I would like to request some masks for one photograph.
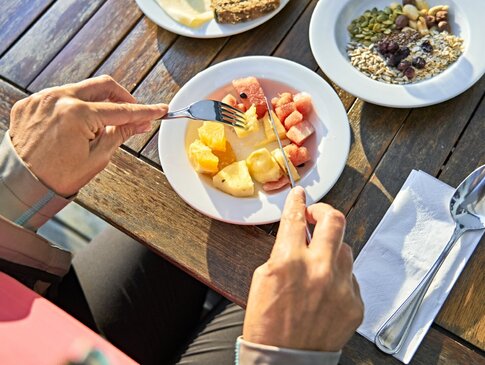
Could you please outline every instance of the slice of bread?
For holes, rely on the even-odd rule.
[[[260,17],[278,8],[280,4],[280,0],[212,0],[211,3],[213,10],[214,8],[216,22],[233,24],[246,21]]]

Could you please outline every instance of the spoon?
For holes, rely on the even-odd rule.
[[[450,202],[450,212],[452,217],[455,222],[455,226],[453,234],[438,258],[419,284],[400,307],[382,326],[378,331],[375,338],[376,346],[382,351],[388,354],[394,354],[399,352],[406,338],[413,320],[417,312],[430,285],[442,264],[458,239],[467,231],[485,229],[485,164],[470,174],[458,187],[455,191]]]

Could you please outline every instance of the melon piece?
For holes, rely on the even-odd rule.
[[[263,119],[263,123],[265,131],[266,139],[267,137],[266,141],[269,142],[276,141],[276,138],[268,113],[266,113]],[[280,138],[281,139],[287,138],[286,137],[286,130],[285,128],[279,119],[273,111],[270,111],[271,114],[275,123],[278,134]]]
[[[255,105],[258,118],[262,118],[267,111],[267,106],[265,96],[263,91],[258,81],[255,77],[248,77],[235,80],[233,80],[232,84],[234,88],[235,88],[245,107],[248,109],[253,105]]]
[[[271,99],[271,103],[274,110],[278,105],[277,106],[279,99],[279,97],[274,97]]]
[[[282,151],[278,148],[274,150],[271,153],[274,158],[278,163],[283,171],[287,173],[286,165],[285,162]],[[297,170],[290,160],[288,161],[290,169],[290,172],[294,180],[296,181],[300,179],[300,177]]]
[[[219,161],[218,157],[213,154],[211,149],[199,140],[197,139],[189,145],[188,153],[189,159],[197,172],[201,173],[212,174],[216,173],[219,171],[218,167]]]
[[[287,175],[283,175],[280,179],[274,182],[268,182],[264,184],[263,185],[263,190],[266,191],[272,191],[280,189],[285,186],[290,184],[290,181]]]
[[[307,115],[312,109],[312,99],[311,97],[308,93],[302,92],[301,93],[295,94],[293,98],[294,101],[296,106],[297,110],[304,115]]]
[[[284,123],[286,130],[288,130],[293,126],[303,121],[303,115],[297,110],[296,110],[291,113],[291,114],[287,116],[284,122]]]
[[[273,107],[274,108],[282,106],[289,103],[293,102],[293,97],[291,93],[287,92],[280,94],[276,97],[272,98],[271,102]]]
[[[226,149],[226,139],[224,125],[220,123],[205,121],[202,126],[198,128],[198,134],[201,142],[215,151],[220,151],[224,152]]]
[[[287,133],[287,137],[293,142],[298,145],[301,146],[306,139],[311,135],[313,134],[315,130],[313,126],[310,122],[306,121],[304,121],[290,128]]]
[[[236,156],[229,142],[227,140],[226,144],[226,148],[224,152],[220,151],[217,151],[213,150],[213,154],[217,156],[219,160],[218,169],[221,170],[227,166],[231,164],[236,161]]]
[[[275,108],[275,110],[276,114],[280,120],[284,123],[285,119],[292,113],[296,110],[296,106],[294,102],[291,102]]]
[[[213,185],[222,191],[237,197],[246,197],[254,195],[254,183],[252,180],[245,160],[241,160],[233,163],[223,169],[213,177]]]
[[[256,112],[256,108],[253,104],[245,113],[246,124],[246,128],[245,129],[237,127],[234,127],[235,133],[236,131],[237,136],[241,138],[246,137],[252,133],[258,131],[259,129],[259,121]]]
[[[274,159],[269,151],[265,148],[261,148],[251,153],[246,160],[247,165],[250,173],[253,178],[257,181],[263,184],[267,182],[275,181],[279,180],[283,173],[278,163]]]
[[[305,147],[300,147],[293,143],[289,145],[284,147],[284,149],[290,160],[293,164],[295,166],[299,166],[305,163],[311,159],[310,156],[308,149]]]
[[[231,94],[227,94],[221,101],[224,103],[233,107],[237,107],[237,105],[238,103],[236,98]]]
[[[238,109],[243,112],[246,112],[247,110],[247,109],[243,103],[238,103],[236,107]]]

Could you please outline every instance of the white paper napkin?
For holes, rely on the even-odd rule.
[[[379,328],[397,309],[414,289],[437,258],[451,236],[454,229],[454,223],[449,212],[449,201],[453,194],[454,189],[424,172],[413,170],[382,220],[357,258],[354,265],[354,272],[360,285],[365,308],[364,321],[357,331],[372,342]],[[457,242],[435,278],[415,318],[406,341],[400,352],[393,355],[407,365],[413,356],[483,234],[482,230],[468,232]]]

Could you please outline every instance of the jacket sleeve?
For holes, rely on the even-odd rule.
[[[0,269],[17,278],[30,287],[35,287],[39,282],[48,283],[54,282],[64,275],[69,268],[71,260],[71,254],[47,241],[36,234],[36,230],[71,201],[56,194],[40,182],[27,167],[17,154],[13,146],[8,131],[0,144]]]
[[[256,344],[246,341],[239,337],[236,343],[236,365],[257,365],[261,364],[268,365],[337,365],[340,358],[341,352],[330,352],[306,351],[293,349],[281,348],[275,346],[271,346]]]

